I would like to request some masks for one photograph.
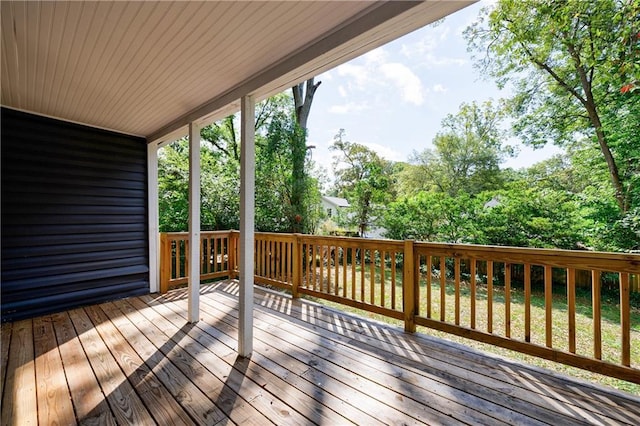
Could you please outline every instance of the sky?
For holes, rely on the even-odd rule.
[[[462,34],[465,28],[475,21],[486,1],[481,1],[451,15],[438,24],[427,26],[318,76],[316,80],[322,82],[315,95],[308,122],[308,145],[315,145],[312,155],[316,163],[331,173],[332,153],[328,149],[340,128],[346,131],[346,140],[362,144],[374,150],[383,157],[392,161],[405,161],[414,150],[419,152],[433,147],[432,140],[439,130],[442,119],[448,114],[456,114],[461,103],[508,97],[508,90],[500,91],[491,78],[484,78],[473,66],[473,61]],[[526,167],[560,152],[558,148],[550,146],[535,151],[510,139],[509,144],[518,146],[519,155],[506,161],[502,166],[516,168]]]

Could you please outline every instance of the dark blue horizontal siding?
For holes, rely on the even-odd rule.
[[[2,268],[2,321],[24,318],[67,309],[81,305],[148,293],[148,263],[146,141],[142,139],[2,108],[2,186]]]

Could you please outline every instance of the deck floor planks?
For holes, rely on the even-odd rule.
[[[119,301],[112,304],[114,308],[126,315],[128,320],[138,328],[138,332],[148,339],[155,348],[163,354],[205,394],[220,410],[233,421],[237,423],[250,420],[252,416],[257,420],[265,419],[258,411],[253,411],[238,403],[232,404],[226,403],[220,404],[220,401],[233,401],[237,398],[237,394],[231,394],[220,379],[214,375],[188,353],[182,353],[181,346],[172,338],[179,338],[175,334],[171,337],[165,334],[133,307],[130,302],[140,302],[136,299],[125,301]],[[150,309],[147,305],[142,303],[139,307],[143,309]],[[221,361],[211,359],[214,364]]]
[[[183,372],[158,349],[167,344],[167,339],[161,338],[155,341],[147,338],[147,335],[120,322],[119,325],[134,349],[145,361],[147,365],[191,417],[199,424],[215,424],[221,421],[226,417],[205,394],[193,382],[191,377]]]
[[[69,315],[92,368],[118,424],[154,425],[155,422],[113,357],[85,312],[82,308],[69,311]]]
[[[51,315],[56,338],[76,417],[80,424],[103,425],[115,425],[116,422],[88,359],[78,338],[68,313],[64,312]]]
[[[159,379],[160,374],[151,370],[130,343],[132,336],[127,336],[128,340],[120,333],[125,333],[126,326],[120,324],[117,330],[100,307],[96,306],[89,306],[84,309],[124,373],[157,423],[165,425],[174,424],[190,425],[195,423],[183,409]]]
[[[2,424],[52,424],[54,419],[66,424],[115,424],[146,423],[132,419],[131,403],[146,407],[148,424],[321,424],[432,423],[455,424],[499,423],[528,424],[640,424],[640,398],[566,377],[425,335],[404,333],[398,328],[256,288],[254,318],[254,353],[250,359],[237,358],[237,281],[227,281],[201,286],[201,321],[193,325],[186,322],[186,291],[179,289],[162,296],[145,296],[112,302],[10,324],[3,324],[0,359],[2,371]],[[189,417],[177,394],[169,392],[167,371],[185,376],[185,386],[204,395],[202,401],[220,409],[223,416],[205,419]],[[154,400],[146,384],[163,395]]]
[[[336,341],[327,337],[320,327],[312,332],[289,322],[290,318],[277,317],[277,322],[269,318],[259,321],[264,313],[256,311],[256,327],[270,333],[271,339],[280,339],[287,344],[302,348],[311,346],[315,348],[309,362],[322,371],[332,371],[336,368],[333,364],[345,371],[340,376],[344,384],[349,386],[355,376],[364,376],[370,381],[359,385],[367,389],[373,385],[372,393],[379,395],[386,401],[396,401],[412,413],[419,413],[413,405],[436,407],[441,411],[435,419],[420,419],[424,421],[443,421],[443,416],[450,416],[460,421],[476,424],[481,423],[497,424],[501,421],[512,424],[536,424],[532,419],[501,409],[488,401],[476,398],[463,392],[447,389],[435,382],[427,379],[410,381],[404,377],[382,371],[389,366],[385,361],[373,358],[368,353],[356,351],[345,341]],[[449,394],[448,400],[437,393]],[[492,413],[498,414],[497,418],[485,414]],[[373,366],[365,365],[368,358]],[[216,302],[222,303],[222,298],[217,298]],[[384,393],[391,390],[394,394]],[[465,401],[467,405],[457,402]]]
[[[71,400],[70,392],[68,387],[56,338],[52,323],[52,318],[48,316],[35,318],[33,324],[35,359],[38,407],[38,419],[40,424],[55,424],[72,425],[77,424]]]
[[[265,369],[274,373],[293,386],[310,396],[322,401],[322,403],[337,412],[341,413],[350,420],[358,424],[365,424],[370,425],[383,424],[381,420],[373,416],[371,412],[363,411],[357,408],[369,407],[373,399],[364,402],[361,397],[356,405],[348,404],[344,399],[337,396],[341,394],[343,385],[331,377],[324,375],[318,381],[322,383],[322,387],[318,386],[314,380],[310,380],[303,375],[311,368],[308,364],[300,361],[289,354],[280,350],[279,348],[286,349],[283,345],[273,344],[274,339],[264,338],[266,334],[257,329],[255,329],[254,350],[251,360]],[[197,325],[215,338],[230,339],[238,333],[237,327],[225,322],[225,315],[218,316],[204,310],[202,311],[204,319],[216,324],[215,328]]]
[[[259,402],[263,404],[268,400],[268,406],[276,405],[281,407],[273,411],[276,416],[271,416],[271,420],[277,423],[283,422],[306,423],[310,422],[332,424],[339,422],[345,422],[344,418],[335,413],[327,412],[323,410],[316,410],[317,406],[315,401],[307,399],[292,389],[287,389],[282,386],[282,382],[275,376],[267,376],[268,372],[260,371],[250,368],[250,360],[237,359],[234,353],[232,357],[226,356],[221,357],[232,369],[230,377],[237,375],[236,371],[241,370],[242,376],[247,378],[251,381],[242,381],[241,386],[248,385],[256,390],[261,396],[250,401],[253,404]],[[150,300],[152,306],[176,327],[187,320],[163,304],[154,305]],[[199,335],[197,327],[193,327],[189,332],[192,337]],[[286,403],[282,402],[282,398],[290,398]],[[214,348],[218,345],[213,344],[206,347]],[[282,392],[286,393],[280,396]]]
[[[18,321],[12,324],[11,341],[10,345],[12,351],[7,363],[7,372],[2,403],[2,413],[1,417],[2,425],[37,425],[37,409],[34,350],[32,319]]]
[[[9,355],[11,336],[12,323],[2,323],[0,331],[0,388],[0,398],[3,393],[7,369]]]
[[[311,381],[321,383],[325,387],[329,378],[338,384],[334,388],[338,397],[347,401],[353,399],[354,395],[360,395],[360,399],[366,398],[368,392],[375,395],[374,399],[363,406],[384,421],[392,423],[401,422],[421,421],[442,423],[451,422],[454,415],[450,415],[429,408],[430,404],[416,404],[409,395],[416,389],[409,389],[399,392],[393,392],[384,381],[374,381],[366,371],[358,372],[353,370],[360,370],[359,366],[352,366],[351,370],[344,367],[347,362],[331,349],[321,348],[318,341],[306,341],[295,334],[298,330],[290,330],[285,332],[278,329],[283,325],[279,318],[277,323],[262,322],[259,318],[260,313],[256,312],[254,320],[256,337],[266,341],[281,341],[283,347],[293,347],[292,356],[302,363],[311,366],[302,376]],[[475,419],[467,418],[466,421],[477,423],[482,419],[497,424],[497,420],[475,413]],[[404,418],[406,414],[402,413],[402,409],[407,410],[413,417]],[[353,403],[362,407],[362,400]],[[312,352],[307,351],[307,347],[314,348]],[[339,349],[336,345],[332,349]],[[331,362],[324,361],[331,358]]]
[[[419,354],[420,347],[414,350],[407,347],[406,342],[411,336],[403,336],[403,345],[399,347],[392,342],[395,338],[386,339],[383,335],[385,331],[385,324],[374,332],[357,324],[349,326],[343,317],[339,317],[341,324],[336,326],[336,314],[327,313],[327,310],[312,309],[311,312],[322,312],[331,318],[309,317],[309,311],[305,312],[305,321],[309,321],[317,326],[327,328],[345,338],[333,337],[344,344],[352,344],[356,348],[366,348],[367,354],[371,354],[382,360],[386,359],[401,365],[408,364],[410,371],[423,376],[427,380],[432,379],[440,382],[449,387],[473,394],[529,416],[534,415],[542,421],[547,422],[559,421],[558,413],[545,407],[538,397],[530,398],[531,392],[509,386],[509,394],[498,391],[492,394],[489,389],[504,389],[505,383],[498,382],[475,372],[463,369],[454,364],[443,362],[433,358],[433,351],[429,351],[428,356],[424,352]],[[419,355],[423,362],[416,362],[408,358],[411,353]],[[583,413],[582,417],[587,421],[594,421],[594,416],[589,413]],[[566,414],[572,419],[576,418],[575,411],[565,410]],[[295,303],[291,310],[292,316],[296,314]],[[403,379],[407,379],[407,374],[403,372]],[[374,361],[373,366],[377,365],[380,361]],[[478,386],[472,386],[475,381]],[[365,334],[369,338],[362,338]],[[363,360],[368,361],[366,356]],[[547,402],[552,402],[550,398]]]
[[[331,424],[344,423],[348,420],[355,423],[371,425],[380,424],[379,420],[347,403],[344,399],[339,398],[332,394],[331,390],[335,393],[344,386],[340,383],[334,380],[332,384],[335,389],[327,389],[326,380],[322,380],[323,386],[317,386],[315,382],[305,379],[303,375],[310,367],[281,352],[274,346],[269,346],[260,340],[257,334],[254,343],[254,352],[251,358],[252,363],[263,368],[259,372],[270,372],[287,384],[309,396],[317,403],[319,402],[334,412],[340,413],[345,417],[336,417]],[[198,327],[215,338],[232,341],[231,334],[237,336],[237,328],[233,328],[220,318],[213,317],[202,308],[201,315],[204,319],[216,324],[215,328],[206,325],[207,321],[198,323]],[[291,359],[284,363],[290,366],[287,368],[267,357],[271,357],[278,352]],[[373,399],[370,400],[360,407],[369,407]],[[183,311],[182,307],[176,305],[176,313]],[[295,360],[298,364],[291,366],[291,362]],[[262,353],[258,353],[259,347],[263,349]],[[227,334],[220,333],[226,330]],[[358,402],[363,403],[362,399]]]
[[[518,382],[505,377],[503,381],[485,386],[486,371],[497,369],[491,361],[515,367],[519,370],[518,380],[523,381],[522,371],[527,372],[531,369],[512,362],[506,362],[496,357],[484,357],[476,351],[469,351],[457,345],[426,336],[401,334],[385,325],[377,325],[373,322],[343,314],[339,314],[332,310],[304,303],[305,312],[299,311],[306,316],[305,321],[320,327],[327,327],[326,323],[335,325],[336,316],[344,323],[360,323],[364,325],[353,336],[360,336],[359,345],[368,342],[372,351],[379,351],[382,347],[390,352],[383,352],[383,356],[400,351],[400,359],[391,359],[401,365],[406,356],[423,362],[431,357],[431,347],[422,343],[431,343],[435,342],[447,348],[452,347],[454,353],[460,352],[464,353],[463,359],[468,356],[472,360],[465,363],[453,356],[453,364],[443,364],[438,371],[442,374],[452,368],[457,368],[456,363],[461,363],[468,373],[465,380],[472,379],[481,384],[478,392],[485,394],[493,389],[507,389],[508,395],[515,390],[522,396],[526,396],[536,404],[524,413],[529,416],[538,417],[546,410],[555,411],[555,421],[561,420],[563,412],[566,420],[587,422],[592,423],[619,421],[631,424],[639,424],[636,419],[640,405],[624,397],[620,400],[625,404],[607,406],[596,401],[592,397],[582,403],[582,396],[576,397],[576,393],[566,389],[566,383],[562,390],[566,396],[562,404],[556,404],[559,396],[557,392],[551,392],[541,401],[542,393],[535,393],[527,386],[518,389]],[[281,296],[272,294],[260,299],[256,302],[263,306],[279,306],[281,310],[286,305],[287,313],[296,316],[296,302],[290,305],[282,304]],[[309,312],[318,312],[331,316],[332,320],[327,322],[308,315]],[[560,377],[550,373],[538,371],[534,376],[550,376],[553,380],[562,381]],[[608,392],[594,388],[596,394],[615,395],[616,391]],[[223,290],[233,293],[238,289],[225,285]],[[481,370],[474,367],[480,361],[487,366]],[[269,301],[270,296],[281,300],[276,303]],[[335,327],[329,326],[332,331],[339,331]],[[443,356],[445,362],[450,360]],[[362,338],[363,333],[369,335]],[[413,339],[419,340],[417,344]]]
[[[518,383],[503,377],[502,381],[494,379],[491,374],[486,372],[514,364],[495,357],[484,357],[473,354],[470,358],[466,356],[457,363],[455,356],[447,356],[446,350],[453,346],[457,350],[454,343],[448,344],[438,339],[420,335],[406,335],[401,339],[386,325],[382,325],[373,332],[370,323],[365,320],[344,318],[343,315],[332,313],[330,309],[317,309],[309,308],[305,312],[297,311],[304,315],[304,320],[319,326],[332,329],[340,334],[353,337],[361,345],[365,344],[372,353],[380,352],[382,357],[394,355],[390,360],[402,363],[404,357],[419,356],[423,361],[423,368],[418,364],[413,367],[423,371],[425,375],[429,369],[451,386],[457,386],[449,373],[453,371],[462,379],[457,387],[469,391],[475,390],[468,383],[476,382],[481,386],[476,390],[477,395],[487,394],[487,389],[499,389],[504,388],[509,390],[503,405],[516,409],[520,405],[523,413],[540,417],[542,421],[551,422],[560,420],[557,411],[546,408],[560,397],[557,392],[542,392],[534,393],[530,382],[525,382],[521,388]],[[609,416],[623,422],[638,423],[638,419],[633,413],[633,408],[627,406],[632,412],[621,413],[616,410],[607,413],[607,405],[594,404],[593,398],[584,399],[562,389],[567,397],[564,404],[558,407],[571,419],[581,418],[587,422],[607,421]],[[479,363],[485,364],[486,368],[479,371],[472,368]],[[334,328],[337,315],[342,323],[338,329]],[[502,398],[494,394],[490,399],[497,402]],[[428,356],[420,349],[429,346]],[[296,316],[295,302],[290,314]],[[513,374],[522,381],[522,372]],[[416,340],[420,346],[411,349]],[[393,341],[401,342],[400,347]],[[533,408],[526,402],[533,403]],[[358,323],[365,324],[364,328]],[[437,347],[444,345],[444,349]]]

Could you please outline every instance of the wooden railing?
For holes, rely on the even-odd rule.
[[[431,243],[290,234],[255,233],[255,282],[291,291],[294,297],[309,295],[404,321],[407,332],[414,332],[417,326],[423,326],[630,381],[640,384],[640,366],[632,362],[632,353],[637,356],[640,349],[640,337],[638,331],[632,331],[630,293],[640,290],[640,255],[628,254]],[[201,280],[237,276],[238,231],[201,233]],[[161,234],[161,291],[186,282],[188,245],[186,233]],[[609,308],[604,319],[601,298],[603,285],[617,287],[619,294],[619,311],[613,319]],[[576,309],[586,307],[576,304],[576,288],[586,287],[580,291],[591,296],[589,324],[579,323]],[[610,336],[602,336],[603,320],[619,322],[616,346],[609,343]],[[515,293],[516,286],[524,291]]]
[[[214,231],[210,232],[202,232],[200,240],[201,248],[200,268],[201,272],[200,281],[224,277],[233,277],[237,268],[236,256],[238,239],[236,231]],[[188,233],[183,232],[179,233],[160,233],[160,292],[165,293],[171,288],[188,282],[188,262],[189,258]]]

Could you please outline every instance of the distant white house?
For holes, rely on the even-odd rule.
[[[343,198],[326,196],[322,196],[321,199],[323,209],[328,219],[334,219],[338,216],[338,212],[342,209],[350,207],[349,202]]]

